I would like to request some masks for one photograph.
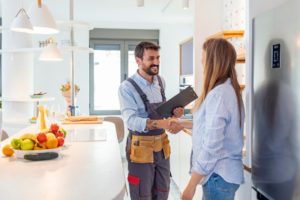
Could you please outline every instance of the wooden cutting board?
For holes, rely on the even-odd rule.
[[[64,120],[63,119],[62,124],[99,124],[103,123],[103,120],[101,119],[97,119],[99,120],[91,121],[72,121]]]

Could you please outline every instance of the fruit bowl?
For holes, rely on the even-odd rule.
[[[59,153],[62,148],[63,147],[59,147],[57,148],[50,149],[36,150],[18,150],[14,149],[15,154],[17,158],[19,158],[24,159],[24,155],[31,154],[43,153],[50,152],[54,152]]]

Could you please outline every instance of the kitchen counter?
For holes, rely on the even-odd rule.
[[[63,126],[68,132],[65,145],[60,153],[59,158],[53,160],[32,162],[14,157],[9,158],[2,156],[0,159],[0,193],[1,199],[12,200],[20,199],[25,200],[33,200],[37,199],[50,200],[70,200],[119,199],[123,199],[125,192],[125,177],[123,171],[121,157],[114,124],[107,122],[101,124],[77,125],[67,125]],[[16,136],[28,132],[37,132],[35,126],[30,126],[16,134]],[[4,140],[1,145],[10,142],[10,138]]]

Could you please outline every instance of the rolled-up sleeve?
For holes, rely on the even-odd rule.
[[[133,95],[130,91],[129,87],[125,87],[127,86],[123,84],[119,87],[119,93],[120,108],[122,116],[128,128],[133,131],[137,131],[140,132],[145,131],[147,118],[142,118],[138,116],[138,106]]]
[[[194,157],[191,171],[192,171],[205,176],[211,173],[215,166],[217,162],[223,155],[222,148],[223,150],[226,123],[227,125],[229,118],[229,113],[226,108],[224,104],[223,100],[220,96],[216,94],[212,96],[208,96],[205,102],[205,122],[201,121],[202,122],[193,122],[196,123],[205,123],[205,131],[201,140],[201,144],[202,148],[199,152],[194,152],[196,157]]]

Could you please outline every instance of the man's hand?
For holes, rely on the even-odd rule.
[[[169,125],[168,132],[175,134],[182,130],[184,127],[180,124],[178,119],[176,118],[172,118],[168,119],[169,121]]]
[[[173,117],[178,118],[180,118],[184,113],[184,108],[182,107],[178,107],[174,109],[173,110]]]

